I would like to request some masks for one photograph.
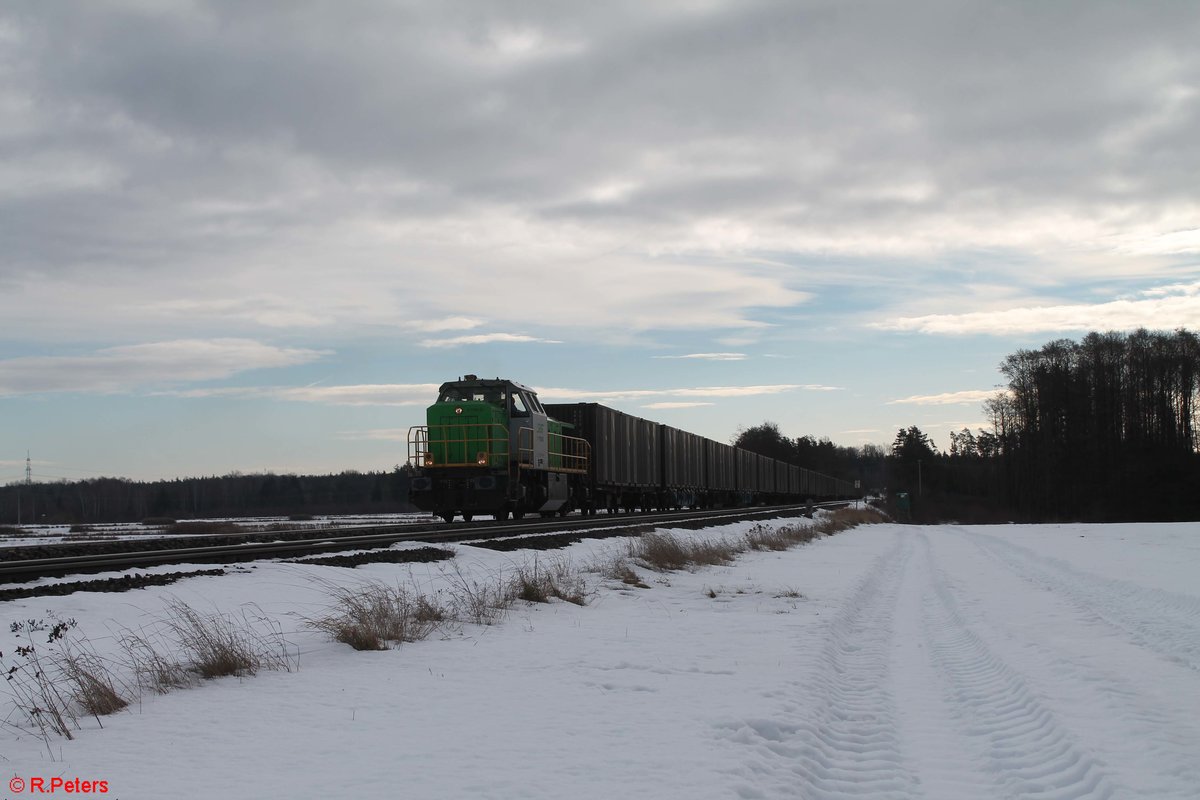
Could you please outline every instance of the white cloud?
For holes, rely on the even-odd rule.
[[[278,386],[202,388],[162,392],[173,396],[197,398],[212,397],[257,397],[300,402],[362,406],[425,406],[431,404],[441,384],[364,384],[354,385],[287,387]],[[560,388],[536,389],[542,402],[635,402],[667,398],[644,406],[648,408],[679,408],[712,405],[709,399],[767,396],[796,391],[837,391],[837,387],[818,385],[781,384],[775,385],[723,386],[642,390],[601,391]],[[686,398],[681,400],[672,400],[668,398]]]
[[[482,320],[459,316],[451,316],[438,319],[406,321],[402,323],[403,327],[421,331],[436,332],[473,329],[483,324]]]
[[[442,339],[425,339],[420,342],[421,347],[433,348],[450,347],[495,343],[532,343],[559,344],[563,342],[521,334],[499,333],[482,334],[461,336]]]
[[[545,402],[602,402],[637,401],[656,398],[734,398],[773,395],[802,390],[813,391],[834,391],[837,387],[809,384],[777,384],[773,385],[727,386],[639,390],[587,390],[564,388],[539,388],[539,397]]]
[[[945,405],[981,403],[1007,390],[1001,389],[991,389],[989,390],[966,390],[955,392],[930,395],[917,395],[888,401],[888,405],[899,404],[928,405]]]
[[[667,401],[642,405],[643,408],[656,410],[667,409],[682,409],[711,406],[715,403],[707,402],[674,402]]]
[[[436,396],[441,384],[365,384],[325,386],[315,385],[300,387],[270,386],[244,387],[221,387],[171,391],[160,393],[185,398],[237,397],[257,398],[347,406],[428,406]]]
[[[333,317],[296,300],[275,294],[265,294],[251,297],[198,299],[171,299],[148,305],[147,312],[169,318],[184,316],[194,319],[242,320],[269,328],[303,328],[332,325],[335,321]]]
[[[746,359],[746,354],[740,353],[696,353],[692,354],[667,356],[653,356],[657,359],[688,359],[718,361],[741,361]]]
[[[0,396],[53,392],[102,393],[106,394],[128,392],[139,388],[224,378],[249,370],[292,366],[307,363],[328,355],[328,351],[278,347],[243,339],[214,339],[210,340],[180,340],[114,347],[79,356],[35,356],[0,361]]]
[[[284,400],[358,406],[378,405],[399,406],[427,406],[435,399],[440,384],[381,384],[373,385],[316,386],[293,388],[278,388],[269,390],[269,394],[278,399]]]
[[[1142,299],[1122,299],[1093,304],[1073,304],[1019,308],[958,314],[938,314],[913,317],[902,317],[871,325],[879,329],[950,335],[965,335],[976,334],[1005,335],[1065,331],[1094,331],[1129,330],[1143,327],[1153,329],[1196,328],[1200,323],[1200,283],[1164,286],[1144,293]]]

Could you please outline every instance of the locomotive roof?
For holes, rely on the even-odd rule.
[[[504,387],[511,386],[521,391],[536,395],[536,391],[516,381],[498,378],[488,379],[481,379],[474,375],[467,375],[458,380],[445,382],[439,388],[439,393],[443,392],[450,387]]]

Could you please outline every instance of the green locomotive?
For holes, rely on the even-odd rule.
[[[466,375],[463,379],[442,384],[437,401],[427,409],[427,425],[409,429],[409,464],[416,468],[410,484],[410,496],[415,506],[450,521],[457,515],[470,522],[476,514],[521,518],[525,513],[565,514],[572,509],[572,476],[587,474],[590,454],[588,441],[563,433],[568,426],[549,417],[532,389],[514,381]]]

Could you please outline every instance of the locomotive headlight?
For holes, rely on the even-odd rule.
[[[424,465],[427,467],[432,467],[434,464],[434,458],[432,452],[427,451],[424,456]]]
[[[477,454],[476,464],[480,466],[487,466],[488,460],[488,455],[486,451],[480,451]]]

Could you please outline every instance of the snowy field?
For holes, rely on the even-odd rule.
[[[328,609],[328,587],[375,579],[436,592],[464,576],[481,582],[532,564],[567,559],[580,569],[622,548],[622,539],[580,543],[564,551],[500,553],[458,544],[454,561],[419,565],[375,564],[353,570],[266,562],[220,577],[191,578],[168,587],[118,594],[81,594],[0,604],[0,623],[47,617],[73,618],[91,646],[103,653],[123,631],[153,628],[173,597],[197,608],[276,620],[299,660],[298,669],[216,680],[141,700],[98,724],[86,718],[72,742],[0,730],[0,769],[28,788],[31,778],[106,781],[108,791],[74,796],[122,798],[810,798],[1197,798],[1200,787],[1200,524],[955,527],[869,525],[781,553],[746,553],[730,566],[661,574],[639,569],[645,589],[589,573],[589,603],[516,604],[495,626],[459,625],[388,652],[356,652],[303,624]],[[736,525],[682,536],[736,537],[750,526]]]
[[[167,526],[160,524],[130,523],[96,523],[81,526],[61,525],[37,525],[3,526],[3,530],[19,533],[0,533],[0,547],[36,546],[108,540],[167,538],[201,535],[187,532],[171,534],[166,532]],[[281,516],[200,519],[199,523],[217,523],[226,522],[239,526],[247,532],[267,532],[279,530],[303,530],[309,528],[334,528],[373,525],[419,524],[435,521],[430,513],[409,513],[356,515],[315,515],[308,519],[296,520]],[[188,520],[183,520],[182,525],[186,527]]]

